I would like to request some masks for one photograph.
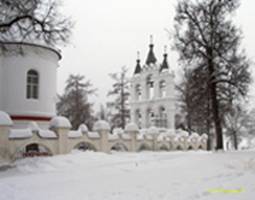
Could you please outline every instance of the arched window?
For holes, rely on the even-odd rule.
[[[166,97],[166,83],[163,79],[163,81],[161,81],[159,85],[160,89],[160,97],[162,98]]]
[[[136,85],[135,92],[136,98],[138,101],[141,100],[142,94],[141,89],[141,85],[137,84],[139,85]]]
[[[147,96],[150,100],[151,99],[154,97],[154,83],[152,79],[152,75],[149,75],[146,80],[147,84]]]
[[[39,75],[37,71],[33,70],[29,70],[27,73],[27,99],[38,99],[39,95],[38,96],[39,92]]]

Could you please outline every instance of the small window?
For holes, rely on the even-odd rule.
[[[29,70],[27,74],[27,99],[38,99],[39,89],[39,76],[37,71],[33,70]]]
[[[141,86],[140,85],[136,85],[135,91],[136,89],[135,94],[136,92],[136,100],[140,100],[139,101],[143,98],[140,97],[142,97]]]
[[[160,84],[160,97],[162,98],[166,97],[166,82],[165,81],[161,81]]]
[[[147,97],[148,99],[152,99],[154,96],[154,91],[155,93],[154,88],[154,83],[152,79],[152,75],[149,75],[146,80],[147,82]]]

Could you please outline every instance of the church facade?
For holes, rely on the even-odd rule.
[[[149,52],[144,65],[142,65],[139,56],[137,62],[133,76],[131,80],[131,99],[130,103],[131,111],[131,121],[137,124],[139,128],[145,129],[147,128],[154,127],[170,129],[174,129],[175,123],[175,106],[174,83],[174,73],[169,71],[168,56],[166,52],[166,47],[164,53],[162,62],[158,62],[156,57],[154,53],[154,46],[152,42],[149,46]]]

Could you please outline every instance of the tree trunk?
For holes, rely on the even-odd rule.
[[[188,111],[187,118],[187,126],[189,134],[191,134],[191,129],[192,131],[191,126],[191,117]]]
[[[212,138],[210,132],[210,124],[209,126],[210,122],[208,118],[207,121],[207,134],[208,138],[207,143],[207,149],[208,151],[212,150]]]
[[[210,133],[210,124],[211,126],[210,117],[210,91],[207,91],[207,113],[206,126],[208,138],[207,143],[207,149],[208,151],[212,150],[212,137]]]
[[[216,149],[218,150],[223,149],[223,137],[222,133],[221,120],[219,116],[219,107],[217,99],[216,87],[215,83],[212,83],[211,86],[212,103],[213,116],[215,125],[216,137]]]
[[[238,146],[237,135],[236,131],[233,131],[233,138],[234,146],[235,150],[238,150]]]
[[[122,129],[125,129],[125,101],[124,97],[125,99],[124,92],[124,75],[122,72],[121,77],[121,125]]]
[[[223,148],[223,138],[222,131],[221,120],[219,114],[219,106],[217,98],[216,84],[217,83],[213,82],[214,78],[214,74],[215,70],[214,71],[214,66],[212,58],[213,58],[213,54],[212,50],[209,50],[208,53],[210,59],[208,59],[209,74],[210,79],[209,86],[210,91],[210,95],[212,99],[212,106],[213,118],[215,126],[216,138],[216,150],[224,149]]]
[[[188,93],[189,95],[189,90],[187,87],[187,93],[185,98],[186,100],[188,113],[187,111],[187,128],[190,135],[191,133],[192,128],[192,124],[191,113],[190,115],[191,111],[190,101],[189,103],[190,99]]]

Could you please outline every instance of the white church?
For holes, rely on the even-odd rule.
[[[165,46],[165,51],[163,57],[162,62],[158,62],[153,50],[154,46],[153,42],[151,37],[151,43],[149,46],[149,52],[144,65],[141,66],[139,55],[135,69],[134,74],[131,80],[131,99],[130,103],[131,109],[131,121],[137,124],[141,128],[145,129],[146,128],[154,127],[170,129],[175,129],[175,106],[174,83],[174,73],[170,71],[168,61],[168,57]]]

